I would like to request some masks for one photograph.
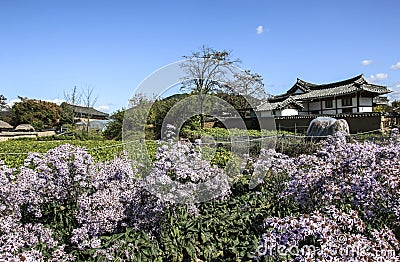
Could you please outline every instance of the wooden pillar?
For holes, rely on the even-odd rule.
[[[323,114],[322,100],[320,98],[320,102],[321,114]]]
[[[335,98],[335,104],[336,114],[338,114],[338,107],[337,102],[337,98],[335,95],[334,100]]]
[[[359,110],[360,103],[359,98],[360,98],[360,94],[358,90],[356,94],[357,104],[357,112],[361,112]]]

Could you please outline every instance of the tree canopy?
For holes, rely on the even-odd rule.
[[[191,94],[199,95],[200,107],[201,112],[200,116],[201,120],[201,126],[204,127],[204,119],[203,112],[205,112],[204,107],[205,95],[212,94],[217,94],[217,96],[232,104],[236,109],[248,109],[257,106],[261,100],[266,99],[266,93],[264,89],[263,79],[261,75],[247,70],[242,71],[237,66],[241,61],[232,57],[232,52],[224,50],[219,51],[209,47],[203,46],[199,50],[187,56],[183,56],[186,60],[181,65],[182,70],[186,73],[182,83],[182,89],[187,91]]]
[[[224,84],[229,77],[229,74],[233,74],[234,66],[241,62],[239,59],[233,59],[230,51],[225,50],[219,51],[209,47],[203,46],[197,51],[191,53],[193,54],[183,56],[186,60],[181,65],[182,70],[187,74],[183,80],[183,85],[182,89],[187,90],[196,94],[208,94],[214,91]]]
[[[267,95],[264,89],[263,79],[261,75],[257,73],[253,73],[249,70],[245,70],[234,74],[234,80],[228,83],[227,84],[224,89],[225,93],[230,94],[243,96],[242,97],[247,100],[249,104],[253,106],[257,106],[260,101],[261,100],[265,99]]]
[[[12,122],[14,126],[27,123],[30,124],[37,130],[56,127],[60,124],[60,120],[61,108],[57,104],[50,102],[35,99],[31,99],[19,97],[21,101],[17,102],[13,105],[11,110],[12,114]]]
[[[118,110],[111,115],[110,117],[113,121],[108,124],[107,124],[106,128],[104,132],[104,137],[107,139],[122,140],[122,131],[124,116],[125,109],[123,108],[120,110]]]

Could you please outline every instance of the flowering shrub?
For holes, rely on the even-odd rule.
[[[197,146],[189,142],[181,141],[173,142],[172,138],[174,134],[174,126],[168,126],[166,132],[167,142],[162,143],[158,149],[155,158],[154,167],[146,178],[149,191],[165,201],[171,203],[183,203],[191,205],[195,203],[207,201],[219,197],[223,197],[228,195],[230,191],[229,189],[228,178],[223,169],[219,168],[215,165],[211,165],[209,161],[202,159],[202,154],[200,146],[201,141],[197,140]]]
[[[320,212],[316,211],[310,214],[306,214],[299,217],[285,217],[281,219],[276,217],[266,219],[264,225],[266,231],[262,236],[257,250],[255,254],[256,259],[266,256],[287,261],[398,261],[400,257],[395,254],[400,248],[400,243],[389,228],[384,228],[380,231],[376,230],[371,230],[368,235],[365,224],[358,216],[357,211],[350,210],[347,214],[334,206],[330,206]]]
[[[48,201],[49,197],[48,193],[50,188],[44,189],[43,186],[48,181],[46,176],[41,177],[32,169],[25,167],[21,167],[19,174],[16,169],[11,169],[1,164],[0,169],[0,177],[1,181],[0,194],[1,211],[0,222],[0,256],[2,260],[24,261],[26,260],[43,261],[44,257],[43,251],[48,254],[47,259],[57,261],[62,260],[66,262],[75,258],[64,251],[64,245],[59,245],[57,240],[53,236],[53,231],[40,222],[26,222],[32,212],[34,217],[41,218],[42,216],[40,205]],[[44,197],[39,197],[41,193]]]
[[[182,141],[172,142],[173,131],[170,127],[167,133],[167,141],[159,144],[154,163],[144,167],[130,161],[126,155],[121,155],[108,162],[98,162],[82,148],[66,145],[55,148],[43,154],[31,153],[19,168],[11,168],[0,162],[0,260],[29,261],[113,260],[148,261],[186,261],[198,259],[204,261],[231,261],[249,258],[300,260],[327,260],[329,254],[336,261],[351,260],[382,259],[395,261],[399,259],[399,203],[400,142],[395,138],[380,145],[369,142],[342,144],[333,138],[321,144],[317,154],[292,157],[277,153],[273,150],[263,150],[260,155],[247,163],[245,171],[230,187],[226,171],[205,160],[200,145]],[[264,233],[256,249],[260,231]],[[250,253],[257,249],[256,255]]]
[[[295,168],[294,159],[270,149],[268,150],[262,149],[259,156],[254,159],[249,159],[245,167],[244,166],[245,173],[248,173],[252,175],[252,181],[253,185],[262,184],[265,182],[265,176],[277,175],[282,176],[290,176],[294,174]]]
[[[323,143],[322,149],[313,155],[302,155],[294,160],[295,165],[291,168],[295,171],[291,176],[286,189],[281,196],[291,198],[304,208],[309,211],[333,204],[340,206],[345,206],[349,204],[360,212],[362,217],[373,223],[382,225],[392,222],[398,226],[400,219],[400,142],[395,140],[388,144],[380,146],[371,142],[357,143],[342,143],[333,137]]]
[[[101,248],[101,235],[118,233],[129,227],[139,230],[143,230],[149,234],[156,233],[158,229],[157,224],[164,211],[162,203],[145,190],[142,182],[136,179],[136,174],[132,167],[132,162],[123,156],[105,163],[94,163],[93,157],[81,148],[64,145],[49,151],[43,155],[35,153],[29,155],[25,160],[24,165],[18,170],[9,168],[3,165],[0,166],[0,179],[2,183],[0,189],[1,229],[1,239],[0,256],[5,258],[24,259],[28,257],[67,260],[74,257],[64,252],[64,245],[58,246],[59,241],[73,244],[69,249],[76,245],[78,249],[89,248]]]
[[[282,200],[289,199],[295,201],[306,214],[295,217],[289,216],[282,218],[277,217],[267,218],[264,224],[265,231],[259,243],[255,258],[268,257],[293,261],[324,261],[328,260],[341,261],[398,261],[400,245],[396,236],[399,227],[400,187],[399,182],[400,162],[400,143],[394,136],[389,143],[379,145],[371,142],[357,143],[343,143],[343,139],[332,137],[321,144],[321,149],[312,155],[301,155],[296,158],[290,158],[282,165],[283,156],[279,161],[272,161],[264,160],[262,156],[254,162],[254,173],[267,174],[281,173],[289,176],[286,189],[280,194]],[[359,210],[354,212],[351,208]]]
[[[101,245],[97,237],[105,234],[112,234],[121,232],[124,228],[129,227],[139,230],[143,230],[150,234],[157,234],[158,229],[157,224],[162,216],[164,209],[164,205],[162,201],[158,200],[148,192],[146,190],[143,182],[137,179],[131,163],[126,157],[121,158],[116,158],[112,161],[108,163],[99,163],[92,166],[89,173],[90,189],[79,196],[77,200],[78,209],[75,213],[77,221],[82,227],[74,229],[72,241],[80,248],[88,247],[97,248]],[[89,242],[88,237],[94,237]]]

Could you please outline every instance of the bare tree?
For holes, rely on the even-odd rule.
[[[218,51],[210,47],[202,46],[199,51],[195,52],[188,56],[183,56],[186,60],[181,64],[181,68],[185,71],[186,75],[185,79],[183,79],[183,84],[182,88],[190,91],[194,94],[199,95],[200,99],[200,111],[203,112],[203,104],[205,95],[209,94],[216,90],[226,83],[229,74],[234,71],[234,65],[240,63],[240,60],[231,58],[231,51]],[[202,129],[204,126],[204,117],[202,113],[200,115]]]
[[[70,93],[68,93],[64,91],[64,98],[67,102],[68,103],[72,105],[76,105],[80,104],[82,98],[82,94],[78,94],[78,91],[76,86],[74,86],[74,87]]]
[[[86,113],[87,121],[86,130],[87,134],[89,132],[90,120],[92,115],[91,114],[91,110],[95,104],[97,100],[98,96],[94,97],[94,92],[93,94],[94,88],[92,87],[86,86],[88,87],[84,90],[83,91],[82,95],[83,101],[83,105],[87,110],[87,115]]]
[[[263,79],[262,76],[256,73],[252,73],[249,69],[241,72],[234,74],[234,81],[230,82],[225,86],[225,90],[229,93],[241,95],[249,102],[251,106],[257,106],[258,101],[265,99],[267,95],[264,89]]]
[[[67,104],[69,104],[64,106],[70,109],[67,110],[71,112],[72,113],[67,113],[71,116],[68,116],[68,122],[69,122],[73,125],[75,124],[74,120],[76,113],[75,106],[80,104],[82,98],[82,94],[79,94],[78,91],[77,86],[73,86],[75,87],[70,91],[72,92],[65,92],[64,90],[64,98],[66,101]],[[72,105],[72,107],[70,106],[67,105]]]

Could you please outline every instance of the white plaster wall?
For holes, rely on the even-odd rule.
[[[360,97],[360,106],[363,106],[372,107],[372,98],[364,97]]]
[[[289,116],[296,115],[300,114],[298,112],[298,110],[294,109],[284,109],[281,111],[281,115],[284,116]]]
[[[257,113],[259,114],[258,115],[261,117],[271,117],[272,115],[272,111],[261,111]]]
[[[353,98],[352,99],[352,106],[356,106],[357,104],[357,98],[355,97]],[[354,110],[353,111],[354,113]]]
[[[309,110],[311,111],[315,110],[319,110],[321,109],[320,107],[320,103],[318,100],[317,102],[313,102],[309,103]]]
[[[373,112],[372,107],[373,106],[368,106],[366,107],[359,107],[359,111],[362,112]]]

